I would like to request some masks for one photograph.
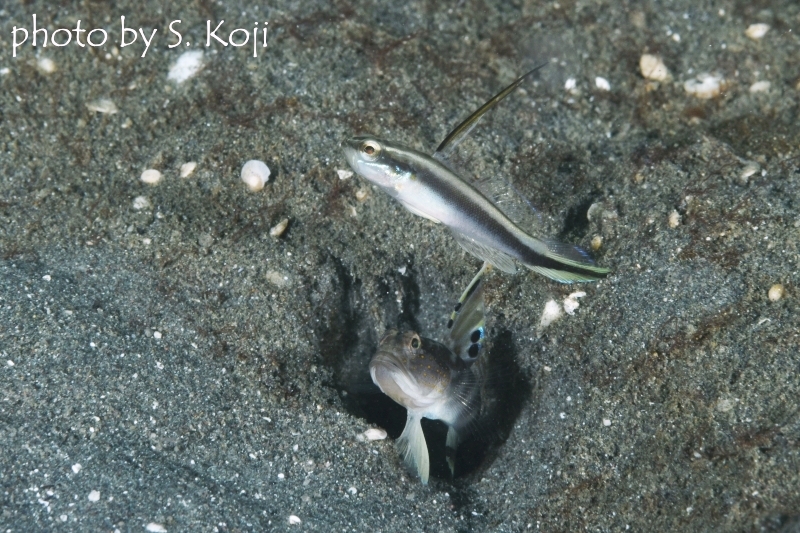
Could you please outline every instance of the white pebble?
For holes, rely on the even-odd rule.
[[[92,490],[89,494],[88,496],[88,500],[92,502],[96,502],[99,501],[100,497],[100,492],[96,490]]]
[[[706,73],[702,73],[695,78],[684,82],[684,88],[687,93],[698,98],[705,99],[710,99],[720,95],[723,89],[724,81],[722,77],[718,75],[714,75]]]
[[[183,53],[171,67],[168,73],[168,80],[175,81],[178,85],[195,76],[203,68],[203,52],[199,50],[191,50]]]
[[[552,323],[562,316],[562,310],[560,305],[554,300],[550,300],[546,303],[538,328],[538,332],[540,332],[546,328]]]
[[[337,172],[339,179],[344,180],[351,178],[354,174],[352,171],[348,170],[339,170],[335,171]]]
[[[680,225],[681,221],[681,216],[675,209],[668,215],[668,224],[670,228],[676,228]]]
[[[262,161],[258,160],[249,160],[243,166],[241,172],[241,179],[251,191],[260,191],[268,181],[271,172],[267,165]]]
[[[579,306],[579,303],[577,299],[586,296],[586,293],[583,291],[577,291],[570,294],[564,299],[563,304],[564,311],[569,315],[574,315],[575,311]]]
[[[167,529],[161,524],[157,523],[151,523],[153,522],[149,523],[145,526],[146,531],[153,533],[166,533]]]
[[[71,470],[72,468],[73,473],[77,474],[81,471],[82,467],[83,466],[79,463],[75,463],[77,464],[72,465]]]
[[[15,366],[14,362],[11,360],[7,360],[7,366],[11,367]]]
[[[749,88],[749,93],[769,92],[771,86],[771,82],[767,81],[759,81],[752,84]]]
[[[152,205],[151,204],[148,198],[144,196],[137,196],[133,201],[133,208],[136,210],[140,210],[148,208]]]
[[[747,37],[753,40],[759,40],[764,37],[770,28],[768,24],[761,23],[749,25],[745,32]]]
[[[643,54],[640,59],[639,67],[642,75],[647,79],[658,81],[665,81],[669,79],[670,75],[669,71],[659,56],[648,54]]]
[[[784,296],[785,292],[783,285],[779,284],[775,284],[770,287],[768,294],[769,299],[774,302],[778,301]]]
[[[605,91],[609,91],[611,88],[610,82],[605,78],[599,76],[595,78],[595,84],[598,89]]]
[[[280,473],[277,475],[278,479],[282,479],[281,480],[285,479],[285,475],[284,473]]]
[[[757,173],[760,169],[760,164],[753,162],[748,162],[745,166],[740,175],[740,179],[739,180],[742,185],[746,185],[748,182],[750,177]]]
[[[265,275],[267,281],[279,288],[283,288],[289,286],[290,282],[287,276],[281,273],[274,270],[268,270]]]
[[[564,88],[566,90],[571,92],[576,88],[577,82],[575,78],[568,78],[565,83]]]
[[[10,73],[10,69],[7,67],[2,67],[4,68],[0,68],[0,75],[4,76],[9,74]]]
[[[185,178],[189,177],[195,170],[197,166],[197,162],[191,161],[181,165],[180,170],[180,177]]]
[[[156,339],[161,339],[162,337],[162,336],[161,332],[157,331],[154,331],[153,333],[153,337]]]
[[[378,428],[371,428],[366,430],[363,434],[366,439],[370,441],[379,440],[383,440],[387,437],[387,433],[385,430]]]
[[[607,427],[611,425],[611,420],[609,419],[603,419],[603,424],[606,428]]]
[[[288,521],[290,525],[299,525],[303,522],[300,518],[295,515],[290,515]]]
[[[68,518],[69,517],[65,514],[63,514],[59,517],[62,522],[67,522]]]
[[[46,281],[51,281],[52,277],[48,274],[43,276],[42,279]]]
[[[358,492],[357,488],[352,486],[348,488],[348,491],[350,494],[355,496]]]
[[[282,235],[286,229],[289,221],[288,218],[285,218],[280,221],[274,226],[270,229],[269,234],[274,237],[278,237]]]
[[[154,185],[160,182],[162,178],[162,173],[155,169],[147,169],[143,171],[140,177],[141,181],[147,184]]]
[[[718,402],[717,406],[717,410],[721,412],[727,412],[731,411],[734,407],[733,402],[730,401],[732,400],[726,399],[722,399]]]
[[[49,58],[45,57],[40,57],[37,61],[37,67],[39,71],[45,74],[50,74],[56,71],[56,66],[53,60]]]
[[[86,106],[90,111],[105,114],[115,114],[119,111],[116,105],[112,100],[105,98],[101,99],[95,100],[86,104]]]

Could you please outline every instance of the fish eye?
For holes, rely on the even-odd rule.
[[[410,343],[411,348],[415,350],[419,348],[420,344],[420,340],[418,336],[414,335],[411,340]]]
[[[365,141],[361,146],[361,151],[368,159],[373,160],[377,157],[380,152],[380,145],[373,141]]]

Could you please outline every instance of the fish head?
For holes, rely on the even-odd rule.
[[[424,411],[447,399],[449,385],[459,369],[460,362],[446,346],[437,342],[420,336],[414,331],[402,332],[391,330],[381,341],[377,351],[370,362],[370,372],[373,382],[387,395],[401,405],[411,410]]]
[[[358,174],[392,194],[403,182],[411,179],[412,174],[406,165],[400,162],[394,155],[396,150],[389,142],[372,136],[362,135],[349,138],[342,143],[344,154],[351,168]]]

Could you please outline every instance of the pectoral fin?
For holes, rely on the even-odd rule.
[[[430,467],[428,451],[421,424],[421,417],[413,414],[409,411],[406,425],[401,435],[397,441],[398,447],[408,468],[419,476],[423,484],[427,484],[429,476],[429,471]]]
[[[410,212],[418,216],[422,217],[431,221],[438,224],[441,223],[438,219],[424,212],[423,212],[416,208],[405,202],[401,201],[401,204]]]

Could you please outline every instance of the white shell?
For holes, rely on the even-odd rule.
[[[202,68],[204,63],[203,58],[203,52],[199,50],[191,50],[183,53],[171,67],[168,73],[168,80],[173,81],[180,84],[196,75]]]
[[[713,98],[720,95],[724,81],[721,76],[704,73],[698,75],[695,79],[687,80],[684,84],[684,88],[687,93],[698,98],[705,99]]]
[[[162,178],[162,173],[155,169],[148,169],[143,171],[140,177],[141,181],[150,185],[154,185],[160,182]]]
[[[670,73],[660,57],[652,54],[643,54],[640,59],[639,65],[642,75],[647,79],[658,81],[667,81],[670,77]]]
[[[193,173],[197,166],[197,162],[191,161],[181,165],[180,170],[180,178],[187,178]]]
[[[749,26],[745,31],[745,35],[749,38],[753,40],[759,40],[764,37],[767,32],[769,31],[770,27],[769,25],[762,23],[757,23]]]
[[[90,111],[105,114],[115,114],[118,112],[118,108],[115,103],[111,100],[106,98],[95,100],[86,104],[86,106]]]
[[[257,160],[250,160],[245,163],[241,171],[241,179],[251,191],[260,191],[268,180],[271,173],[269,168],[263,161]]]

